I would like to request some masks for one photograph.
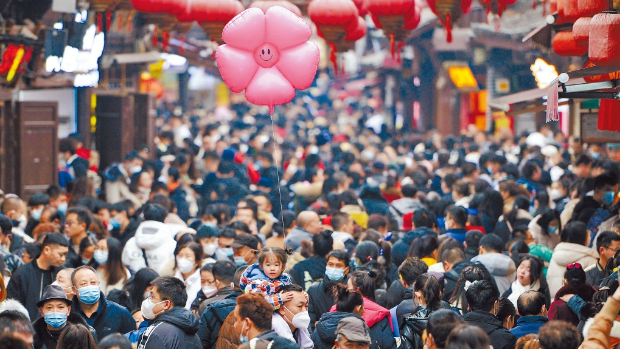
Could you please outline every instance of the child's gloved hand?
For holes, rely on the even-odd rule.
[[[294,298],[294,294],[292,292],[289,292],[285,293],[280,295],[280,296],[282,300],[283,304],[284,303],[293,299]]]

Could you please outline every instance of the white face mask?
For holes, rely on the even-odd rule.
[[[550,198],[551,200],[555,200],[559,199],[563,196],[561,191],[558,189],[551,189],[550,194]]]
[[[26,228],[27,224],[27,220],[26,216],[22,214],[19,219],[19,225],[18,227],[22,230],[24,230]]]
[[[302,329],[307,329],[311,321],[308,311],[304,311],[294,315],[293,318],[291,322],[295,328]],[[282,307],[292,315],[294,314],[285,306]]]
[[[219,244],[208,244],[205,246],[203,246],[203,250],[205,254],[205,255],[209,257],[213,255],[219,246],[217,245]]]
[[[203,292],[206,297],[209,298],[215,295],[218,291],[217,287],[213,286],[203,286],[202,289]]]
[[[163,309],[157,314],[155,314],[153,310],[156,305],[165,302],[165,300],[161,302],[157,303],[153,303],[151,298],[149,297],[142,302],[141,309],[142,314],[145,319],[151,320],[155,318],[158,314],[164,311]]]
[[[194,269],[195,263],[187,259],[177,257],[176,259],[178,268],[180,272],[185,274],[190,272]]]

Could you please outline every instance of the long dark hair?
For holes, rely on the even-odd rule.
[[[441,303],[442,289],[441,285],[437,279],[433,276],[429,274],[422,274],[417,278],[415,283],[414,290],[421,292],[423,296],[426,303],[426,308],[431,311],[435,311],[441,309],[442,307]]]
[[[519,254],[519,263],[517,264],[517,268],[525,261],[530,260],[530,285],[532,285],[539,281],[541,282],[541,287],[542,289],[543,283],[546,284],[546,281],[544,277],[542,277],[543,273],[544,262],[538,257],[534,256],[530,254]]]
[[[123,247],[120,242],[120,241],[114,238],[107,238],[108,254],[108,259],[106,263],[106,272],[108,279],[108,285],[114,285],[121,280],[127,280],[127,270],[122,261],[122,255]]]
[[[357,306],[363,305],[363,297],[361,293],[356,291],[349,290],[345,285],[338,284],[334,289],[334,293],[336,300],[336,311],[352,313]]]
[[[512,226],[514,226],[518,214],[518,210],[521,209],[527,211],[530,205],[530,201],[528,197],[524,195],[519,195],[515,197],[515,198],[512,210],[507,213],[504,217],[504,220]]]
[[[537,222],[540,227],[543,234],[547,236],[549,235],[549,230],[548,230],[550,222],[554,220],[558,220],[558,227],[557,234],[560,235],[562,230],[560,214],[557,210],[549,208],[544,208],[541,212]]]
[[[128,293],[129,297],[129,301],[128,308],[132,310],[140,307],[144,299],[144,294],[147,288],[153,280],[160,276],[154,269],[148,268],[142,268],[134,274],[132,278],[128,281],[124,288],[124,290]]]
[[[378,271],[373,269],[371,270],[356,270],[350,274],[350,279],[353,286],[358,289],[363,296],[368,298],[374,301],[375,297],[375,292],[377,288],[376,281],[379,276]]]

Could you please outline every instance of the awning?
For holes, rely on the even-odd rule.
[[[609,68],[597,67],[590,67],[561,74],[550,85],[559,84],[559,91],[558,95],[559,99],[568,98],[599,99],[617,99],[619,94],[615,90],[620,87],[620,80],[615,80],[586,83],[585,78],[612,73],[620,70],[620,67]],[[548,88],[542,89],[534,89],[520,92],[496,98],[488,102],[492,109],[505,111],[511,115],[515,115],[530,112],[541,111],[546,109],[545,103],[548,92]],[[558,105],[566,104],[568,102],[562,102]],[[559,81],[566,81],[564,84]]]

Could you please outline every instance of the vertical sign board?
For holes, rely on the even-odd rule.
[[[123,161],[125,154],[134,149],[133,136],[134,138],[134,102],[133,97],[124,96],[102,95],[97,95],[97,100],[95,113],[97,117],[96,136],[96,148],[100,155],[100,166],[101,172],[113,163]]]
[[[51,184],[57,183],[58,125],[58,102],[53,102],[16,102],[15,128],[17,139],[15,152],[17,168],[15,179],[17,193],[26,201],[34,193],[43,191]]]

